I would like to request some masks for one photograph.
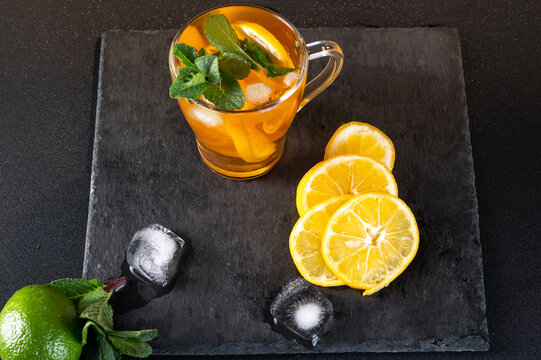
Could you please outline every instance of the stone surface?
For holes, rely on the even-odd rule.
[[[315,352],[487,350],[488,345],[476,195],[458,34],[449,28],[378,29],[319,29],[302,29],[307,41],[325,38],[341,43],[346,59],[343,71],[335,83],[300,112],[290,129],[283,158],[270,174],[250,182],[234,182],[214,175],[200,162],[193,136],[176,103],[168,97],[167,49],[175,31],[134,32],[114,31],[103,35],[88,227],[83,275],[88,278],[97,277],[104,281],[120,275],[125,249],[136,229],[157,222],[175,231],[193,245],[182,273],[173,291],[117,318],[120,328],[158,327],[157,353],[202,354],[283,353]],[[362,297],[359,291],[345,288],[320,289],[332,302],[337,315],[335,327],[314,351],[284,340],[264,323],[266,309],[283,285],[298,274],[288,254],[288,234],[297,218],[295,199],[296,184],[308,169],[322,159],[325,144],[339,124],[353,120],[369,122],[386,132],[396,145],[397,157],[394,171],[401,196],[417,216],[421,238],[419,253],[408,269],[387,288],[370,297]]]

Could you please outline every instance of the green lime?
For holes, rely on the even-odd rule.
[[[0,357],[4,360],[79,360],[82,351],[81,338],[81,324],[75,306],[71,300],[57,290],[46,285],[31,285],[18,290],[8,301],[0,313]]]

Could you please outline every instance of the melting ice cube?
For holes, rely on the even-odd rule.
[[[153,287],[166,287],[171,284],[178,271],[185,244],[184,240],[174,233],[166,228],[158,224],[152,224],[136,232],[129,245],[126,252],[126,259],[131,273],[140,280]]]
[[[263,83],[258,83],[254,84],[246,86],[246,98],[251,102],[256,105],[261,105],[267,103],[270,99],[273,92],[272,88]]]
[[[223,120],[221,116],[216,113],[201,107],[192,106],[188,116],[191,116],[191,118],[201,123],[205,126],[210,127],[214,127],[219,126],[223,124]]]
[[[328,330],[328,324],[333,315],[333,307],[331,302],[306,281],[300,277],[289,282],[282,290],[275,299],[271,305],[270,311],[275,325],[280,325],[288,330],[293,335],[302,340],[310,342],[312,346],[315,346],[325,331]]]
[[[299,73],[295,72],[289,72],[288,74],[284,76],[283,82],[288,86],[291,86],[297,82],[297,81],[300,77]]]

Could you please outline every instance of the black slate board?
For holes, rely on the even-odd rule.
[[[301,30],[307,41],[330,38],[342,45],[345,55],[345,67],[336,82],[298,114],[288,134],[283,158],[274,170],[260,179],[240,183],[212,174],[200,161],[193,135],[175,101],[168,98],[167,50],[175,31],[113,31],[103,34],[92,177],[83,277],[108,281],[120,275],[125,249],[136,229],[157,222],[173,230],[192,243],[184,270],[172,292],[147,303],[144,307],[117,316],[118,328],[157,328],[161,336],[153,343],[158,354],[237,354],[327,352],[439,351],[488,350],[488,340],[476,195],[458,32],[448,28],[377,29],[323,28]],[[419,224],[421,240],[419,253],[407,270],[391,285],[373,296],[363,297],[360,292],[349,288],[320,289],[332,302],[336,312],[336,326],[315,349],[309,350],[286,340],[264,324],[265,310],[286,281],[298,275],[288,253],[288,234],[298,217],[295,207],[295,188],[302,175],[323,157],[324,146],[338,125],[352,120],[369,122],[383,130],[394,141],[397,157],[394,171],[401,197],[411,206]]]

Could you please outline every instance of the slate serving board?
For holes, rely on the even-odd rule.
[[[330,38],[342,45],[345,56],[344,70],[335,83],[298,114],[288,134],[283,158],[272,172],[259,179],[242,182],[228,180],[215,175],[200,161],[193,135],[176,102],[168,97],[169,77],[167,62],[168,47],[176,31],[106,31],[102,40],[93,165],[83,276],[108,281],[120,275],[126,247],[136,229],[157,222],[175,231],[192,244],[182,273],[172,292],[118,316],[116,324],[123,329],[158,328],[160,336],[153,344],[157,354],[252,354],[259,353],[443,351],[488,350],[488,339],[476,194],[458,31],[447,28],[374,29],[354,28],[300,29],[307,41]],[[337,315],[334,327],[314,350],[288,341],[265,325],[265,310],[284,284],[298,274],[288,252],[288,235],[298,217],[295,207],[295,187],[305,172],[323,158],[325,144],[339,125],[352,120],[369,122],[383,130],[393,140],[397,152],[395,170],[400,196],[412,209],[419,224],[421,241],[418,255],[406,271],[392,284],[373,296],[363,297],[359,291],[343,287],[320,289],[332,302]],[[312,63],[312,68],[321,68],[323,63]]]

